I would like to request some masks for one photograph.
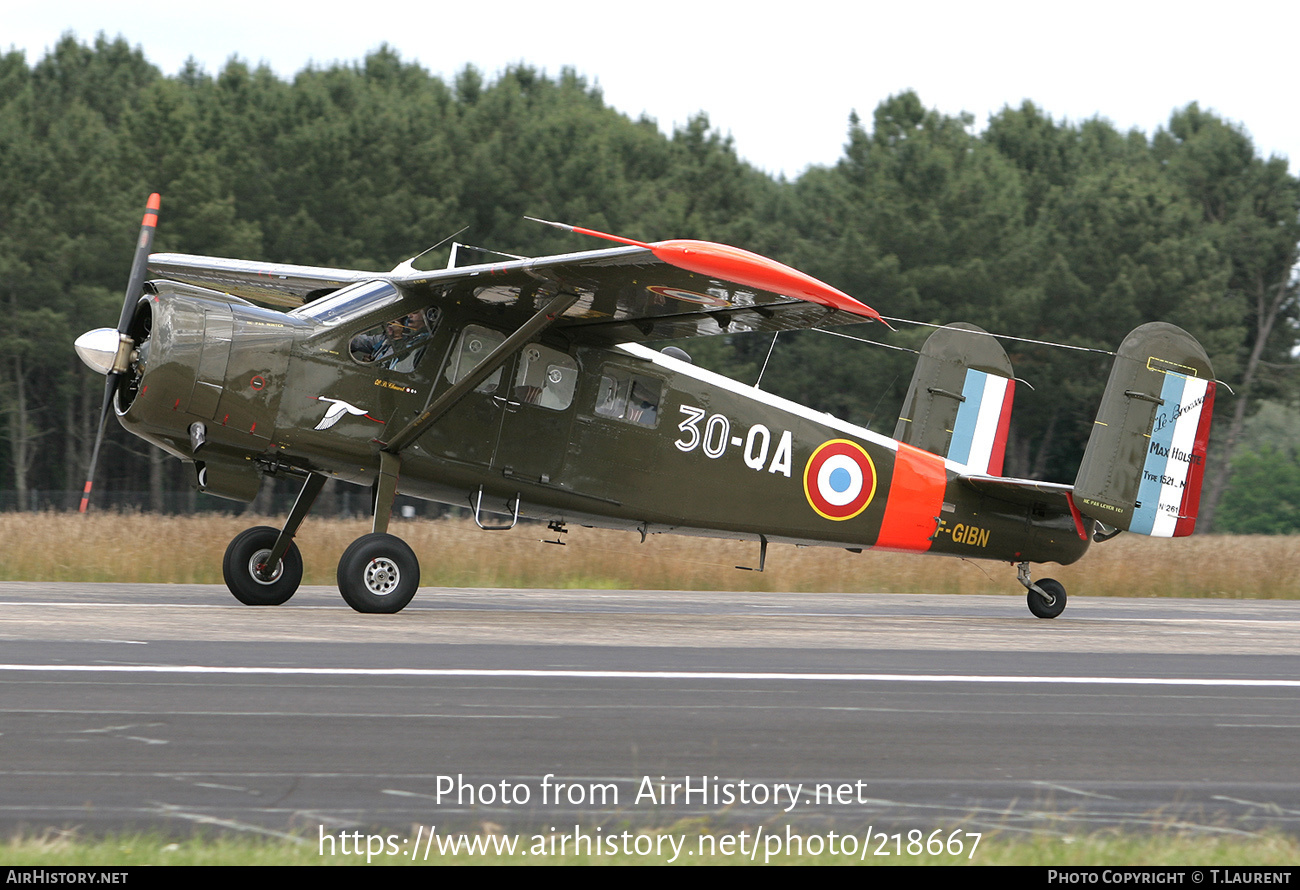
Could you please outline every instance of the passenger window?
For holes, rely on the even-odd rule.
[[[459,343],[445,372],[446,379],[453,384],[465,378],[498,346],[505,341],[505,335],[477,325],[469,325],[463,331]],[[476,392],[492,394],[500,387],[501,371],[499,367],[493,374],[475,388]]]
[[[353,359],[363,364],[369,364],[401,373],[409,373],[415,369],[423,355],[440,319],[440,310],[435,306],[409,313],[355,335],[350,342],[350,352]]]
[[[602,374],[595,409],[597,415],[626,421],[646,427],[656,427],[658,411],[662,392],[662,383],[658,379],[634,374],[619,368],[606,367]]]
[[[530,344],[523,349],[515,382],[514,398],[522,403],[535,405],[552,410],[564,410],[571,405],[578,375],[577,363],[565,353],[537,344]]]

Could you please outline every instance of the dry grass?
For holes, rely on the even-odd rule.
[[[1178,830],[1114,830],[1064,833],[1048,829],[1026,836],[985,833],[972,855],[908,855],[905,859],[874,854],[880,844],[858,847],[857,855],[833,853],[824,845],[822,855],[765,855],[757,861],[793,865],[1001,865],[1042,867],[1150,866],[1207,867],[1217,866],[1286,868],[1299,860],[1300,840],[1277,832],[1255,833]],[[315,866],[506,865],[664,865],[665,856],[603,855],[510,856],[502,853],[434,855],[427,861],[404,855],[365,855],[322,852],[318,837],[280,839],[223,834],[215,836],[142,834],[79,838],[75,831],[0,840],[0,856],[10,868],[239,865],[246,866],[311,865]],[[713,828],[704,820],[686,820],[657,833],[675,835],[685,840],[687,850],[697,849],[701,835],[730,833],[734,839],[739,827]],[[746,865],[750,858],[744,854],[725,854],[680,856],[678,865]],[[545,836],[525,831],[512,835],[524,850]],[[497,830],[477,837],[500,837]],[[139,871],[130,874],[132,884],[138,881]]]
[[[1020,594],[1013,571],[1003,564],[888,553],[850,553],[836,548],[770,547],[765,573],[737,571],[735,565],[757,565],[758,546],[753,543],[654,535],[643,545],[635,533],[573,528],[563,548],[541,542],[556,536],[539,525],[523,525],[510,532],[483,533],[467,520],[395,522],[390,530],[407,540],[421,559],[423,586],[643,589],[723,589],[816,592],[925,592],[975,594]],[[251,524],[278,525],[279,519],[218,516],[170,517],[136,514],[36,514],[0,513],[0,580],[221,583],[221,561],[229,539]],[[1291,568],[1300,563],[1300,537],[1203,536],[1167,541],[1126,535],[1094,548],[1078,563],[1069,567],[1035,567],[1035,577],[1055,576],[1070,590],[1087,595],[1300,598],[1300,578]],[[299,534],[308,584],[333,584],[338,557],[352,540],[370,530],[364,520],[308,520]]]

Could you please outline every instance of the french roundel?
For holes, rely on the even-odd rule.
[[[850,519],[858,515],[870,504],[876,489],[876,472],[871,458],[861,446],[848,440],[837,439],[828,441],[816,449],[808,461],[804,474],[804,489],[808,502],[816,512],[824,518],[838,521]]]

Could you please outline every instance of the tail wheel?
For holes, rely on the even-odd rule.
[[[1035,584],[1043,593],[1047,594],[1047,599],[1034,589],[1029,589],[1027,595],[1027,602],[1029,610],[1038,618],[1049,619],[1059,616],[1063,611],[1066,605],[1066,591],[1062,584],[1053,579],[1042,579]]]
[[[247,605],[280,605],[289,600],[299,587],[303,573],[303,561],[296,544],[291,544],[284,556],[274,567],[267,566],[267,560],[280,532],[273,527],[253,527],[237,535],[228,546],[223,561],[223,575],[228,588],[238,601]]]
[[[356,611],[366,613],[394,613],[404,609],[418,590],[420,573],[418,560],[408,544],[395,536],[375,533],[362,536],[349,546],[340,559],[337,577],[340,592],[346,602]]]

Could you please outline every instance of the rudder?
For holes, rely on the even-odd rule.
[[[1137,327],[1126,338],[1118,351],[1075,483],[1073,498],[1080,512],[1111,526],[1159,538],[1192,535],[1198,511],[1215,390],[1213,371],[1204,350],[1191,335],[1174,325],[1156,322]]]
[[[965,466],[970,473],[996,476],[1002,473],[1014,391],[1013,369],[1004,349],[992,335],[975,326],[959,322],[937,329],[924,343],[893,438]]]

